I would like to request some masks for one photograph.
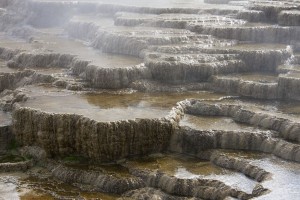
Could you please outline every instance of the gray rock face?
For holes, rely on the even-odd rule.
[[[151,75],[148,69],[143,66],[143,64],[130,67],[109,68],[105,67],[105,68],[93,65],[88,61],[81,60],[72,55],[67,54],[45,53],[23,53],[21,52],[3,48],[0,52],[0,56],[5,60],[9,60],[8,67],[16,69],[33,68],[39,68],[43,69],[51,67],[62,68],[72,68],[73,73],[76,75],[82,75],[85,80],[89,83],[91,87],[98,88],[124,88],[129,86],[129,84],[139,79],[150,79]],[[7,73],[3,74],[3,84],[0,85],[5,89],[12,89],[15,84],[25,77],[33,76],[31,81],[27,82],[27,84],[37,83],[38,82],[51,83],[58,80],[57,78],[50,75],[45,75],[36,73],[32,70],[26,70],[16,73]]]
[[[115,177],[111,175],[100,173],[102,172],[90,171],[80,170],[68,167],[51,162],[47,161],[45,165],[47,169],[51,171],[53,176],[67,183],[72,183],[70,184],[77,183],[87,185],[91,185],[95,191],[107,192],[108,193],[121,194],[127,191],[137,189],[145,186],[144,182],[139,178],[133,177],[129,178],[129,177],[125,178]]]
[[[229,39],[237,39],[243,41],[251,41],[261,43],[285,43],[289,44],[295,40],[299,40],[299,33],[300,31],[299,27],[275,27],[269,26],[255,27],[207,27],[200,25],[195,25],[189,29],[193,31],[202,34],[207,34],[222,38]]]
[[[2,153],[6,152],[8,148],[10,143],[11,143],[13,137],[12,135],[11,126],[1,125],[0,126],[0,153]]]
[[[9,64],[8,67],[17,68],[47,68],[51,67],[56,66],[56,67],[65,68],[69,67],[70,63],[74,60],[74,56],[65,54],[38,54],[24,53],[20,53],[13,58]]]
[[[0,5],[0,91],[0,112],[4,111],[13,112],[12,125],[0,125],[0,153],[5,153],[13,137],[22,149],[12,151],[34,159],[18,163],[0,163],[0,172],[25,171],[36,163],[46,169],[52,177],[84,190],[118,194],[121,199],[251,199],[271,192],[266,184],[270,177],[277,178],[271,169],[250,160],[228,152],[256,151],[296,163],[300,163],[300,128],[298,106],[293,107],[293,112],[281,112],[279,107],[273,106],[278,101],[300,100],[299,83],[300,61],[299,57],[300,43],[299,1],[247,1],[205,0],[206,4],[194,1],[192,6],[188,1],[162,2],[154,6],[156,2],[146,3],[138,0],[139,6],[132,6],[132,2],[122,1],[123,5],[113,1],[109,4],[92,1],[1,0]],[[29,108],[22,108],[16,103],[26,101],[28,97],[20,88],[27,85],[43,85],[48,96],[53,91],[46,87],[57,90],[63,95],[72,91],[80,96],[86,92],[112,92],[115,96],[123,91],[164,92],[179,92],[186,91],[196,93],[200,90],[216,91],[240,97],[223,97],[218,100],[187,100],[178,102],[164,118],[127,120],[108,122],[99,122],[80,115],[49,113]],[[225,181],[206,179],[204,175],[195,173],[195,178],[178,178],[177,174],[171,175],[156,161],[157,168],[144,169],[136,168],[128,164],[132,159],[155,153],[167,152],[180,153],[183,158],[190,156],[208,161],[216,167],[246,175],[255,185],[247,192],[228,185]],[[230,118],[228,123],[238,122],[254,127],[259,127],[266,130],[228,130],[224,127],[215,127],[219,130],[197,130],[179,124],[185,114],[209,117],[218,116]],[[96,169],[83,169],[65,164],[62,158],[72,155],[86,158],[89,162],[99,164],[116,163],[128,170],[124,177],[117,173],[110,173]],[[101,57],[110,53],[128,56],[124,60],[119,56],[115,66]],[[61,41],[67,40],[66,36],[76,39],[66,42],[72,46],[60,49]],[[9,35],[27,40],[16,44],[15,39],[8,40]],[[90,54],[84,55],[88,50],[94,51]],[[206,118],[200,125],[205,127]],[[265,102],[260,100],[277,100]],[[272,74],[270,80],[267,74]]]
[[[154,26],[168,28],[187,29],[197,33],[211,35],[222,38],[231,39],[237,39],[243,41],[268,42],[275,43],[277,42],[282,43],[291,43],[292,40],[299,40],[298,35],[299,31],[298,27],[290,28],[292,27],[278,27],[267,25],[257,26],[259,27],[244,26],[245,22],[244,21],[235,19],[215,16],[184,15],[174,16],[171,17],[167,15],[149,16],[145,15],[145,16],[136,15],[136,17],[132,17],[132,14],[116,14],[115,24],[120,25],[133,26],[142,24],[149,26]],[[268,13],[266,14],[267,11],[249,10],[238,12],[237,18],[245,19],[251,22],[261,22],[266,20]],[[289,15],[291,23],[297,24],[297,12],[293,12],[294,13]],[[280,15],[282,19],[286,15]],[[141,18],[138,20],[135,18]],[[280,20],[284,22],[284,19]]]
[[[227,104],[214,104],[196,101],[191,104],[192,106],[187,106],[187,113],[191,114],[200,115],[224,116],[230,117],[239,122],[261,127],[279,132],[282,138],[290,140],[300,142],[299,135],[296,133],[298,128],[299,124],[295,119],[290,119],[286,116],[281,116],[277,117],[267,112],[256,112],[251,109],[246,107],[244,108],[238,105],[232,104],[233,105]]]
[[[279,16],[278,17],[278,22],[280,25],[287,26],[300,26],[300,11],[298,10],[291,10],[289,11],[284,11],[280,12]]]
[[[263,169],[253,165],[249,164],[247,160],[245,160],[237,159],[233,157],[227,156],[218,152],[214,152],[211,156],[210,161],[219,166],[221,166],[228,169],[231,169],[242,172],[244,174],[260,182],[265,180],[271,176],[271,173],[268,172]]]
[[[252,22],[262,22],[266,21],[266,17],[264,12],[263,11],[251,10],[243,10],[241,11],[237,14],[237,18],[240,19],[247,20],[245,21]]]
[[[14,73],[0,73],[0,90],[1,92],[6,89],[15,89],[19,83],[23,80],[24,80],[24,78],[32,76],[34,73],[34,72],[30,70],[26,70],[26,71]]]
[[[257,111],[241,107],[242,106],[231,104],[212,104],[199,101],[195,101],[185,107],[187,113],[195,115],[214,116],[227,116],[238,122],[245,123],[276,131],[278,131],[279,135],[282,139],[273,136],[266,132],[260,132],[254,133],[250,132],[230,131],[207,130],[197,131],[190,129],[186,129],[178,130],[172,137],[170,147],[172,151],[196,155],[207,149],[233,149],[259,151],[273,154],[281,158],[294,161],[299,162],[299,144],[295,144],[284,140],[285,139],[292,141],[299,142],[297,131],[299,126],[298,122],[294,121],[283,116],[277,117],[270,114]]]
[[[111,123],[97,122],[77,115],[63,114],[65,115],[45,113],[27,108],[22,108],[14,111],[14,129],[16,140],[22,145],[37,145],[45,149],[49,157],[62,156],[73,154],[78,154],[92,159],[99,162],[112,161],[135,155],[140,155],[163,151],[167,146],[170,137],[173,132],[174,128],[170,121],[163,119],[142,119],[126,121],[110,122]]]
[[[278,91],[278,83],[276,82],[267,82],[251,81],[240,79],[238,77],[214,76],[212,82],[212,88],[217,91],[229,93],[227,94],[233,94],[247,97],[251,97],[259,99],[275,99],[279,98]]]
[[[264,12],[268,21],[273,22],[277,22],[281,11],[286,10],[291,10],[295,9],[296,10],[300,8],[299,2],[294,2],[296,3],[290,2],[286,2],[283,4],[280,3],[282,2],[264,2],[254,1],[252,5],[249,6],[249,9],[252,10],[259,10]]]
[[[137,171],[133,171],[132,174],[138,177],[140,177],[151,187],[158,188],[165,192],[169,194],[183,196],[200,198],[207,199],[223,199],[228,196],[235,197],[241,199],[249,199],[252,195],[244,193],[244,192],[236,190],[230,187],[219,181],[206,179],[181,179],[176,177],[170,176],[161,172]]]
[[[277,156],[284,159],[299,162],[299,145],[276,139],[266,135],[262,134],[246,132],[222,131],[203,131],[187,130],[183,129],[182,131],[178,131],[171,139],[171,150],[177,152],[196,155],[201,155],[202,152],[208,149],[226,149],[243,150],[258,151],[268,153],[272,153]]]
[[[282,74],[279,78],[278,86],[279,94],[282,97],[280,98],[288,99],[292,99],[299,100],[300,98],[299,87],[300,83],[300,79],[298,73],[293,73],[295,74]]]
[[[23,70],[25,71],[20,71],[13,73],[0,73],[0,92],[2,92],[7,89],[12,90],[16,89],[18,87],[26,85],[42,83],[51,83],[55,81],[57,79],[50,75],[39,74],[32,70]]]
[[[85,79],[89,81],[92,87],[99,88],[113,88],[111,89],[125,88],[127,87],[133,82],[140,79],[150,79],[151,75],[149,71],[145,66],[141,65],[123,68],[100,68],[96,66],[92,65],[91,65],[84,67],[84,75]],[[75,73],[77,72],[75,71],[81,71],[78,66],[80,65],[77,65],[74,69]]]
[[[243,66],[243,62],[236,60],[222,61],[215,63],[193,63],[193,64],[182,62],[171,62],[165,61],[153,60],[146,63],[146,64],[150,69],[152,73],[155,80],[172,83],[198,82],[207,81],[209,77],[215,74],[224,73],[232,73],[240,71]]]

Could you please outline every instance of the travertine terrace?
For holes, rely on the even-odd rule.
[[[279,1],[275,0],[112,0],[0,0],[0,199],[102,199],[109,200],[146,199],[161,200],[213,199],[252,199],[293,200],[300,199],[300,0]]]

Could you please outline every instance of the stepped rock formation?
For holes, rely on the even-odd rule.
[[[257,108],[257,111],[253,111],[251,107],[247,107],[243,108],[242,106],[233,104],[226,104],[219,103],[221,104],[215,103],[215,104],[198,101],[192,101],[190,106],[186,108],[188,113],[191,114],[201,115],[226,116],[231,117],[235,120],[241,123],[245,123],[257,126],[276,131],[278,131],[280,136],[285,139],[292,141],[299,142],[299,134],[297,134],[299,123],[296,119],[291,118],[288,116],[283,114],[277,113],[277,116],[273,113],[265,111],[265,112],[261,109]]]
[[[99,162],[104,162],[116,160],[135,155],[141,155],[163,151],[166,147],[174,128],[170,121],[163,119],[140,119],[129,121],[123,121],[104,123],[95,121],[76,115],[64,115],[45,113],[36,110],[21,108],[14,111],[14,120],[15,118],[14,128],[16,140],[22,145],[37,145],[43,147],[49,157],[64,156],[72,154],[79,154]]]
[[[109,0],[98,1],[20,0],[0,0],[0,173],[0,195],[29,199],[86,199],[90,198],[109,199],[180,199],[299,199],[300,149],[300,80],[300,1],[222,0],[187,1],[181,0],[167,1]],[[3,191],[8,185],[10,191]],[[12,175],[7,172],[20,172]]]
[[[150,173],[146,171],[141,171],[133,174],[136,174],[136,176],[140,177],[148,183],[151,187],[158,188],[170,194],[193,197],[198,197],[206,199],[222,199],[228,196],[236,197],[242,199],[248,199],[252,196],[247,194],[243,192],[234,190],[223,183],[215,180],[203,179],[204,180],[198,179],[194,180],[188,179],[188,180],[176,178],[177,177],[171,177],[165,174],[159,172],[155,173]]]

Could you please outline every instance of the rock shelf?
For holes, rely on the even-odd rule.
[[[272,1],[248,0],[240,1],[218,0],[191,1],[177,0],[172,1],[122,0],[64,0],[0,0],[0,199],[105,199],[109,200],[146,199],[182,200],[195,199],[300,199],[299,187],[300,161],[300,77],[300,1]]]

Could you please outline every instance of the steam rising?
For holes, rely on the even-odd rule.
[[[228,199],[300,199],[299,187],[300,159],[300,1],[220,0],[10,0],[0,0],[0,172],[26,171],[35,178],[24,179],[18,175],[0,174],[0,198],[18,197],[21,190],[29,197],[67,199],[83,199],[87,196],[108,199],[126,198],[131,199]],[[63,186],[58,180],[68,184]]]

